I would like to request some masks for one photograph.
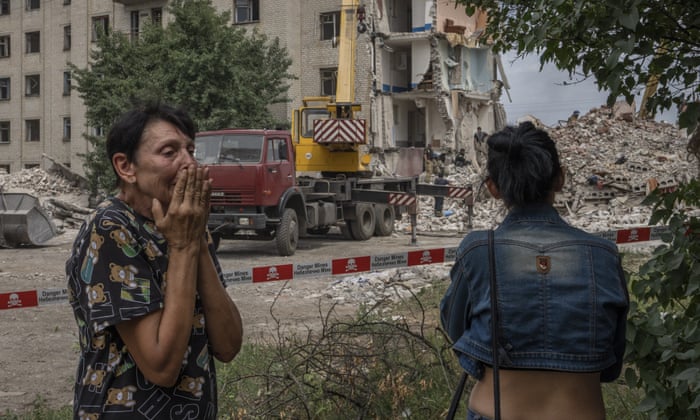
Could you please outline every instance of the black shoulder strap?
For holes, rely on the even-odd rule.
[[[493,230],[488,230],[488,248],[490,276],[490,295],[492,323],[491,321],[493,373],[494,378],[494,406],[495,420],[500,420],[500,397],[498,343],[498,325],[499,319],[498,314],[497,295],[496,272],[494,242],[494,234]]]
[[[493,235],[493,230],[488,230],[488,249],[490,280],[490,295],[492,314],[491,332],[492,336],[492,350],[494,381],[494,420],[500,420],[500,391],[498,363],[498,340],[497,331],[498,315],[496,290],[497,292],[495,265],[495,257]],[[463,371],[458,385],[453,395],[446,419],[450,420],[454,419],[466,382],[468,374]]]

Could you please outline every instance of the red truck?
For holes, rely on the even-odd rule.
[[[197,133],[195,140],[195,158],[202,164],[209,166],[212,180],[211,209],[209,220],[209,228],[217,246],[221,239],[274,239],[280,256],[294,255],[300,236],[327,233],[332,226],[339,226],[347,239],[366,240],[374,236],[387,236],[393,232],[395,219],[414,203],[418,194],[464,198],[471,206],[471,189],[419,184],[417,177],[351,177],[340,175],[332,177],[297,176],[294,153],[295,149],[289,132],[278,130],[244,129],[228,129]]]

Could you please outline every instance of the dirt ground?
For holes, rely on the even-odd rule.
[[[51,408],[70,405],[72,397],[72,386],[78,355],[77,328],[70,306],[64,302],[53,305],[0,311],[0,418],[5,412],[18,413],[29,410],[39,395]],[[270,306],[275,300],[274,315],[288,327],[306,328],[319,323],[319,307],[329,307],[332,301],[336,303],[336,311],[340,314],[353,314],[362,298],[347,299],[336,296],[330,286],[342,277],[325,277],[296,279],[292,281],[232,285],[227,288],[242,314],[246,339],[250,340],[269,331],[273,326]],[[268,265],[298,262],[321,262],[336,258],[395,253],[413,250],[456,246],[461,238],[456,236],[437,237],[419,236],[413,245],[410,236],[401,234],[359,242],[342,240],[336,231],[325,236],[303,239],[294,257],[279,257],[272,242],[223,241],[218,253],[224,271]],[[64,268],[76,231],[70,230],[50,240],[43,247],[10,249],[0,248],[0,293],[50,288],[66,288]]]

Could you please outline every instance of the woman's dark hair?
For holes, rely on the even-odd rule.
[[[517,126],[509,126],[489,137],[487,141],[488,149],[487,169],[488,175],[497,187],[507,207],[546,202],[560,181],[561,166],[555,144],[546,131],[537,128],[530,122],[524,122]]]
[[[111,128],[108,134],[106,142],[106,150],[110,163],[115,153],[124,153],[130,162],[135,161],[135,155],[144,132],[149,123],[162,120],[170,123],[184,134],[193,139],[196,132],[195,124],[185,110],[161,103],[149,103],[132,109],[121,115]],[[120,179],[117,175],[117,185]],[[116,170],[113,166],[114,171],[116,176]]]

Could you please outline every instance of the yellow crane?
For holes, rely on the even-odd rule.
[[[337,41],[338,61],[335,96],[305,97],[300,108],[295,110],[292,117],[292,136],[295,146],[295,164],[298,171],[321,172],[325,174],[360,174],[369,173],[370,156],[363,152],[361,146],[366,144],[366,120],[355,117],[361,109],[361,105],[355,101],[355,81],[356,45],[357,33],[364,31],[364,8],[359,5],[359,0],[342,0],[341,5],[339,35]]]
[[[651,73],[645,87],[638,115],[640,119],[654,119],[654,114],[649,112],[647,109],[647,104],[649,100],[656,92],[658,87],[659,79],[659,73]],[[663,54],[667,54],[666,43],[662,42],[657,48],[655,52],[656,56]]]
[[[649,79],[646,85],[643,95],[638,115],[639,119],[653,119],[654,115],[647,110],[647,104],[649,100],[656,92],[658,85],[658,74],[652,74]]]

